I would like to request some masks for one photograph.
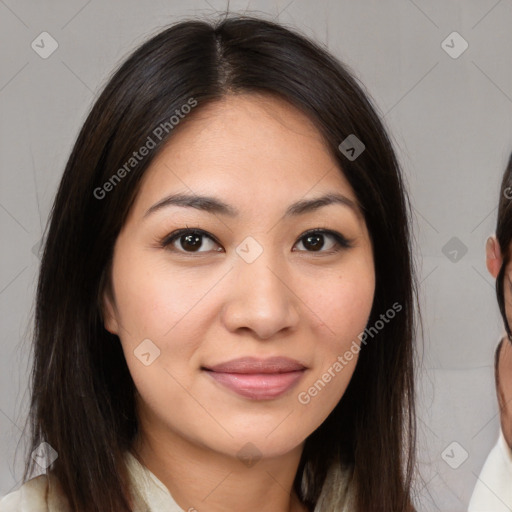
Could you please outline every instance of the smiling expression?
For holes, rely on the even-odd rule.
[[[144,174],[141,187],[115,245],[111,276],[112,296],[105,294],[105,328],[118,335],[138,393],[138,415],[175,438],[233,456],[249,441],[265,456],[274,456],[299,446],[326,418],[343,396],[358,360],[355,356],[307,406],[298,402],[297,395],[314,384],[366,327],[376,289],[371,241],[356,196],[315,126],[305,115],[282,100],[267,96],[250,94],[230,96],[202,108],[178,128]],[[212,367],[241,358],[253,358],[234,366],[213,373]],[[143,364],[138,348],[145,339],[144,353],[156,357],[150,364]]]

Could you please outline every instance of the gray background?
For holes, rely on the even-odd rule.
[[[414,207],[415,249],[420,277],[425,339],[417,341],[422,369],[418,375],[419,457],[420,478],[417,484],[419,510],[464,511],[485,458],[498,436],[498,420],[493,378],[493,353],[502,329],[494,294],[493,281],[485,269],[484,241],[494,231],[500,179],[512,146],[512,4],[511,0],[433,1],[408,0],[320,1],[295,0],[263,1],[230,1],[229,11],[263,15],[297,28],[321,42],[353,69],[373,98],[391,132],[404,169]],[[149,36],[165,25],[189,16],[208,16],[227,7],[226,1],[70,1],[0,0],[1,65],[0,86],[1,135],[0,212],[1,248],[0,293],[2,355],[0,365],[0,496],[19,485],[24,441],[22,431],[28,402],[29,344],[30,325],[38,266],[37,248],[68,154],[93,100],[118,62]],[[51,34],[60,46],[48,59],[42,59],[30,46],[43,30]],[[470,45],[459,58],[452,58],[441,45],[454,30]],[[469,456],[456,470],[443,460],[442,453],[453,441],[459,444],[448,448],[450,464],[462,461],[465,449]],[[460,48],[460,41],[447,39],[454,52]]]

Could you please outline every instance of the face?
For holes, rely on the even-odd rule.
[[[266,458],[285,453],[300,445],[326,418],[343,396],[357,362],[358,335],[365,329],[373,302],[375,281],[371,242],[354,193],[315,127],[303,114],[279,99],[255,95],[229,96],[198,111],[190,123],[183,124],[145,173],[139,193],[115,245],[111,277],[112,295],[105,295],[105,328],[118,335],[137,390],[138,417],[145,429],[156,428],[174,438],[233,457],[249,442]],[[327,194],[339,196],[337,202],[310,203]],[[182,198],[179,204],[169,198],[178,194],[196,197],[192,205]],[[218,366],[240,358],[255,358],[229,366]],[[197,196],[208,196],[210,200],[197,201]]]
[[[505,337],[502,343],[498,365],[497,393],[500,410],[500,421],[502,430],[505,438],[512,448],[512,343]],[[495,279],[498,275],[503,261],[499,245],[495,238],[490,238],[487,243],[487,267]],[[506,315],[508,324],[512,326],[512,261],[507,266],[503,276],[504,281],[503,286]]]

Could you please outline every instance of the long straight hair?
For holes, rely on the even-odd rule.
[[[321,504],[321,512],[338,512],[342,506],[341,480],[332,476],[342,471],[350,476],[355,512],[407,512],[413,509],[410,491],[414,465],[415,429],[413,364],[416,292],[410,237],[410,209],[398,162],[387,134],[369,98],[352,74],[320,45],[277,23],[247,16],[233,16],[210,22],[195,20],[182,21],[162,31],[140,46],[114,73],[89,113],[70,155],[51,211],[37,287],[30,415],[31,451],[45,440],[59,453],[50,470],[58,479],[73,509],[82,512],[130,512],[129,479],[123,463],[123,451],[130,449],[138,427],[134,398],[135,388],[118,339],[103,328],[100,299],[107,286],[114,245],[138,191],[144,173],[161,148],[173,137],[168,120],[192,99],[198,103],[179,125],[191,122],[202,107],[230,94],[263,93],[274,95],[300,109],[315,123],[354,191],[363,211],[374,253],[376,284],[369,326],[373,326],[395,302],[401,306],[400,312],[362,346],[355,372],[342,399],[321,426],[307,438],[293,487],[300,498],[311,509]],[[337,147],[352,134],[365,144],[365,150],[355,159],[346,157]],[[150,136],[155,147],[132,168],[126,166],[134,152],[146,144]],[[123,167],[122,181],[111,184],[107,195],[105,185]],[[24,482],[34,467],[27,455]],[[169,129],[155,133],[155,128],[164,126]]]

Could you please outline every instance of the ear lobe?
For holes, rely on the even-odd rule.
[[[488,237],[486,244],[486,265],[489,272],[495,280],[502,266],[502,256],[499,244],[495,236]]]
[[[104,326],[106,330],[112,334],[116,334],[117,336],[119,330],[116,315],[116,309],[113,303],[113,299],[106,288],[102,295],[102,314],[104,322]]]

